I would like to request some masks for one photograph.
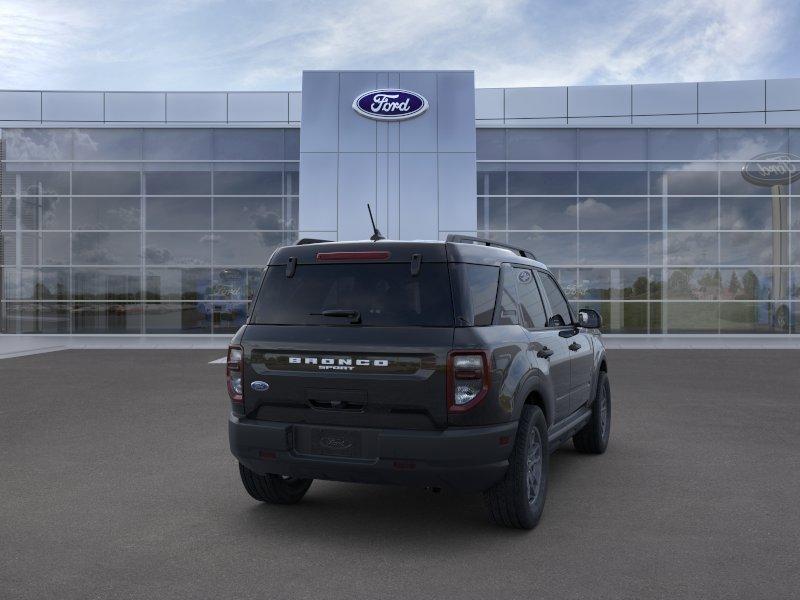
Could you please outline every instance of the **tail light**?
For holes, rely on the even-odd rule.
[[[227,388],[232,404],[239,407],[243,407],[243,349],[239,346],[229,346],[228,350],[226,370]]]
[[[485,351],[465,350],[463,351],[451,351],[448,357],[448,408],[450,412],[463,412],[472,408],[480,402],[488,392],[490,381],[490,376],[487,353]]]

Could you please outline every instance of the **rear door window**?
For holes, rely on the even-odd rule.
[[[255,324],[296,325],[345,325],[351,322],[347,318],[320,315],[325,310],[358,311],[363,326],[452,326],[454,321],[447,265],[443,263],[423,263],[418,275],[412,275],[409,263],[347,264],[298,265],[292,277],[286,277],[286,266],[276,265],[268,268],[252,313],[251,322]]]

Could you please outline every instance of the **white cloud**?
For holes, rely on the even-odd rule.
[[[550,85],[729,79],[775,76],[777,63],[793,64],[785,55],[799,8],[789,0],[664,0],[646,3],[587,0],[577,2],[486,0],[375,2],[302,1],[288,2],[222,2],[207,0],[95,4],[78,0],[40,3],[0,0],[0,87],[142,89],[299,89],[302,69],[395,69],[458,68],[475,69],[478,86]]]

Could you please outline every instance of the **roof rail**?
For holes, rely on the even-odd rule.
[[[308,238],[302,238],[297,241],[295,245],[302,245],[320,243],[328,243],[333,241],[331,240],[322,239]]]
[[[454,234],[447,234],[446,242],[459,243],[481,244],[486,246],[502,248],[513,251],[522,257],[536,260],[535,254],[523,248],[507,244],[484,238]]]

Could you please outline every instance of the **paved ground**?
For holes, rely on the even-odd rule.
[[[226,439],[227,401],[222,383],[223,366],[205,364],[220,355],[215,351],[113,351],[85,350],[0,360],[0,598],[439,598],[791,598],[800,590],[800,351],[611,351],[614,420],[610,450],[602,457],[584,457],[565,447],[553,456],[551,488],[543,521],[534,532],[507,531],[487,524],[479,497],[384,487],[315,482],[303,504],[293,507],[267,507],[251,501],[241,487]]]

